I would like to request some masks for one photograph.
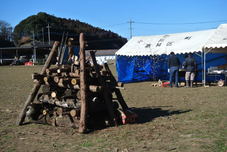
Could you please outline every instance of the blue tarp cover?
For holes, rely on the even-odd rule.
[[[116,56],[116,67],[118,75],[118,81],[126,83],[129,82],[134,82],[150,80],[156,80],[160,79],[163,80],[168,80],[169,78],[168,68],[167,63],[168,59],[168,55],[162,55],[158,56]],[[206,70],[210,67],[226,64],[227,64],[227,54],[217,53],[208,53],[206,56]],[[195,58],[197,65],[196,80],[201,82],[202,78],[202,67],[203,65],[201,64],[202,60],[200,56],[193,54],[194,59]],[[177,54],[177,55],[179,59],[182,64],[185,59],[185,54]],[[215,77],[211,76],[207,76],[207,81],[215,81]],[[180,77],[180,81],[184,81],[184,77]],[[224,79],[223,76],[220,76],[220,79]]]

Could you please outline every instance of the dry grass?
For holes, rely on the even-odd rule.
[[[121,152],[146,152],[150,151],[155,152],[171,151],[198,152],[223,152],[227,151],[227,87],[213,87],[205,88],[201,87],[195,88],[168,88],[152,87],[151,82],[134,83],[126,84],[125,87],[126,89],[122,91],[124,97],[130,107],[134,107],[134,109],[139,115],[138,123],[129,125],[125,125],[117,127],[113,127],[95,131],[89,134],[82,135],[77,133],[73,129],[69,128],[54,127],[46,125],[36,124],[30,124],[18,127],[15,124],[18,114],[28,95],[33,83],[31,79],[31,73],[40,71],[41,66],[29,67],[20,66],[14,67],[4,66],[0,68],[0,111],[0,151],[75,151],[106,152],[110,151]],[[111,67],[114,70],[113,64]]]

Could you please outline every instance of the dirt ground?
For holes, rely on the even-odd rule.
[[[227,152],[227,87],[218,87],[214,86],[206,88],[202,87],[190,88],[169,88],[153,87],[151,82],[146,82],[125,84],[125,90],[121,91],[127,103],[139,116],[138,122],[134,124],[124,125],[117,127],[112,127],[92,132],[88,134],[79,134],[72,128],[55,127],[47,125],[33,123],[21,126],[16,126],[16,120],[21,109],[33,85],[31,74],[40,71],[41,66],[28,67],[22,66],[2,66],[0,69],[0,151],[9,152],[21,152],[40,152],[59,151],[70,152],[74,151],[95,152],[183,152]],[[114,72],[114,65],[111,66]]]

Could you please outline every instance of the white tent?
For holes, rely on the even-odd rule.
[[[224,51],[223,49],[227,48],[227,24],[221,24],[214,32],[212,36],[209,39],[204,46],[203,46],[205,50],[209,50],[212,49],[212,52]]]
[[[122,48],[117,51],[115,55],[122,56],[148,56],[166,54],[170,54],[170,52],[181,53],[197,52],[201,52],[201,54],[197,54],[203,59],[204,65],[204,69],[206,64],[206,54],[210,52],[226,52],[227,54],[227,24],[221,24],[217,29],[213,29],[200,31],[182,33],[170,34],[161,35],[147,36],[140,36],[134,37],[127,42]],[[205,69],[204,70],[204,74],[203,80],[205,85],[206,76],[205,71]]]

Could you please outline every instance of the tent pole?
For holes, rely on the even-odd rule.
[[[201,62],[202,76],[202,82],[204,85],[204,52],[202,50],[201,57]]]
[[[204,88],[206,85],[206,52],[204,50],[204,67],[203,71],[204,77],[203,84],[204,82]]]
[[[203,50],[199,52],[201,52],[201,54],[197,53],[194,53],[201,58],[201,62],[202,76],[202,84],[204,82],[203,77],[203,70],[204,72],[203,67]]]
[[[0,50],[0,64],[3,64],[3,61],[2,50]]]
[[[17,48],[16,51],[16,57],[19,57]]]
[[[206,52],[204,48],[203,47],[204,57],[204,88],[206,85],[206,54],[210,52],[212,49],[211,48],[207,51]]]
[[[36,55],[36,49],[34,45],[33,50],[33,64],[37,63],[36,62],[37,56],[36,58],[37,53]]]

